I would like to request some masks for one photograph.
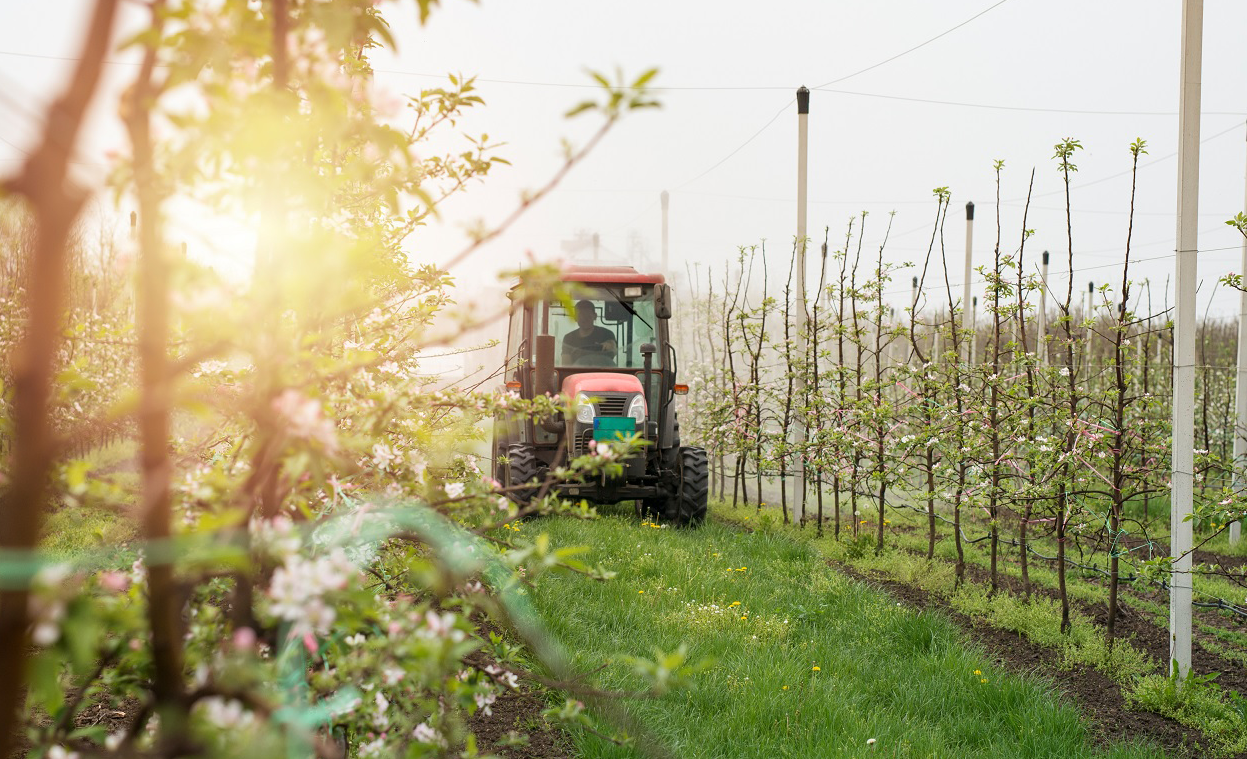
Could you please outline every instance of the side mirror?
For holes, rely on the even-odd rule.
[[[655,304],[655,314],[658,319],[670,319],[672,315],[672,298],[670,286],[666,284],[661,284],[656,287]]]
[[[631,317],[627,307],[622,302],[616,301],[607,301],[604,305],[603,321],[618,324],[627,322]]]

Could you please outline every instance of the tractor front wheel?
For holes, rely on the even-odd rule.
[[[679,511],[678,503],[679,499],[678,493],[680,458],[679,448],[672,447],[661,451],[660,456],[660,471],[668,472],[674,481],[676,495],[644,499],[638,502],[638,515],[642,518],[656,522],[660,520],[675,519]]]
[[[518,444],[512,444],[507,447],[507,454],[506,477],[504,483],[505,487],[512,488],[532,482],[539,477],[539,464],[534,448],[528,445]],[[535,486],[508,490],[509,497],[521,506],[526,506],[539,490]]]
[[[704,449],[693,447],[681,447],[680,452],[680,484],[677,505],[676,523],[680,526],[699,526],[706,518],[708,499],[708,460]]]

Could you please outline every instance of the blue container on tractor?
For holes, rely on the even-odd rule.
[[[611,442],[628,438],[636,433],[636,420],[631,417],[603,417],[599,416],[594,418],[593,440],[600,442]]]

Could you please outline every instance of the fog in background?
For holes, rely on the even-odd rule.
[[[1016,251],[1030,170],[1036,170],[1026,257],[1031,267],[1044,249],[1053,252],[1051,287],[1064,293],[1067,274],[1063,192],[1052,146],[1066,136],[1082,141],[1072,192],[1076,299],[1089,281],[1119,283],[1129,200],[1130,143],[1141,136],[1149,144],[1141,165],[1133,236],[1134,280],[1150,279],[1158,308],[1174,268],[1180,5],[1164,0],[1088,3],[1069,0],[898,0],[883,2],[632,2],[627,4],[556,0],[534,3],[447,0],[421,29],[414,1],[383,5],[401,47],[373,55],[378,92],[398,95],[444,84],[447,72],[474,76],[486,105],[459,122],[460,130],[506,143],[497,153],[513,163],[443,206],[441,221],[411,237],[410,256],[419,262],[444,262],[467,243],[466,226],[505,219],[524,192],[542,186],[561,164],[563,139],[581,145],[599,125],[592,113],[569,121],[562,114],[596,93],[585,69],[634,76],[654,65],[661,109],[629,114],[583,164],[509,231],[453,270],[462,303],[501,306],[500,272],[533,260],[590,259],[596,233],[600,260],[653,268],[660,260],[660,192],[670,191],[670,272],[687,298],[686,271],[722,280],[739,247],[765,242],[774,278],[783,278],[795,233],[796,87],[811,87],[809,233],[816,247],[829,227],[832,249],[840,248],[848,218],[867,210],[866,249],[873,253],[894,210],[886,261],[922,262],[935,210],[932,188],[946,186],[953,192],[946,237],[953,284],[961,283],[965,201],[976,202],[975,265],[988,264],[997,233],[993,160],[1005,160],[999,213],[1003,251]],[[1214,284],[1219,276],[1240,270],[1241,235],[1223,222],[1244,208],[1247,47],[1247,2],[1206,0],[1205,13],[1200,218],[1200,313],[1236,314],[1236,294]],[[0,173],[14,170],[34,143],[47,102],[64,83],[91,5],[85,0],[6,4],[0,26]],[[235,274],[249,271],[254,237],[242,220],[203,219],[192,207],[176,212],[170,237],[186,239],[191,254]],[[115,117],[117,96],[134,74],[133,55],[114,54],[76,172],[98,186],[125,139]],[[908,305],[912,270],[898,270],[889,297],[898,309]],[[126,9],[129,30],[143,21],[138,6]],[[432,151],[468,148],[450,139],[428,147]],[[110,198],[97,206],[110,214]]]

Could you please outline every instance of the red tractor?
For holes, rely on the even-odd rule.
[[[512,302],[507,341],[506,385],[524,398],[562,394],[573,401],[574,415],[536,420],[519,415],[497,419],[494,436],[495,478],[508,487],[543,479],[548,471],[572,457],[583,455],[597,443],[639,433],[646,444],[640,452],[624,460],[622,475],[585,482],[565,482],[553,486],[563,495],[604,504],[634,499],[640,515],[685,526],[702,523],[706,515],[708,490],[707,457],[703,449],[681,445],[675,395],[687,392],[687,386],[677,384],[677,364],[668,326],[672,313],[672,292],[661,274],[643,274],[628,266],[569,266],[562,270],[562,280],[569,284],[573,296],[571,304],[557,299],[523,300],[516,285],[508,295]],[[520,501],[533,493],[520,490]]]

